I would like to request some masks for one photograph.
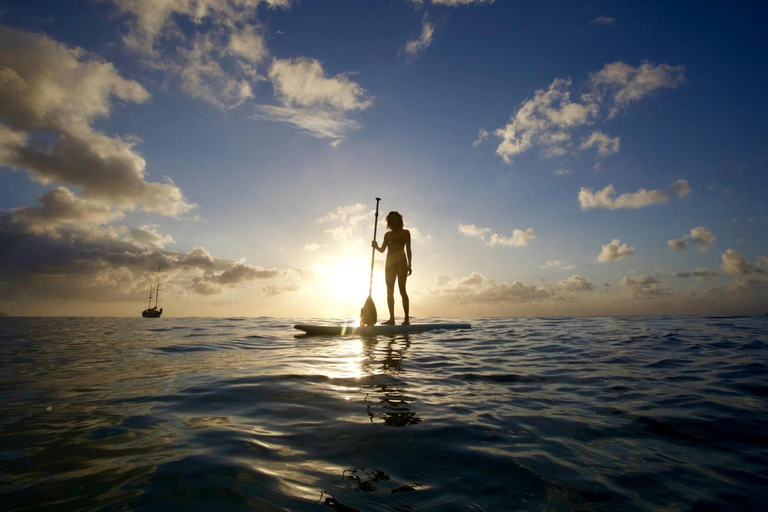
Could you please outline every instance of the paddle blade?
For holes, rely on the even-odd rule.
[[[377,313],[375,305],[373,300],[370,294],[361,310],[361,317],[360,321],[361,325],[367,325],[372,326],[376,324],[377,318]]]

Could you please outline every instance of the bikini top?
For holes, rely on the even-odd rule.
[[[396,233],[394,232],[390,232],[390,238],[389,236],[388,246],[390,249],[394,249],[403,248],[409,238],[409,232],[406,230],[402,230]]]

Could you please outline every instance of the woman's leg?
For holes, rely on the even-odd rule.
[[[390,316],[388,321],[382,322],[382,324],[389,325],[394,325],[394,287],[397,276],[396,272],[391,269],[388,266],[385,271],[385,277],[387,289],[387,303]]]
[[[403,325],[407,325],[410,323],[409,318],[409,298],[406,291],[407,271],[407,266],[403,265],[399,270],[397,277],[398,284],[399,290],[402,300],[404,312],[404,318]]]

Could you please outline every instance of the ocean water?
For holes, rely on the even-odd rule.
[[[408,511],[431,510],[765,510],[768,490],[768,317],[656,317],[644,318],[471,319],[473,330],[376,337],[299,337],[291,325],[308,319],[233,318],[225,319],[0,318],[0,507],[4,510],[189,510]]]

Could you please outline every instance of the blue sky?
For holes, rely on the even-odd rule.
[[[413,316],[469,316],[765,313],[768,302],[768,207],[768,134],[766,4],[757,2],[721,3],[612,2],[404,1],[180,0],[107,0],[99,2],[0,2],[0,310],[17,315],[136,315],[141,309],[157,266],[163,267],[163,301],[168,315],[355,317],[367,294],[375,197],[382,197],[381,211],[400,210],[413,233],[414,273],[408,282]],[[380,310],[385,309],[381,255],[376,264],[374,295]]]

